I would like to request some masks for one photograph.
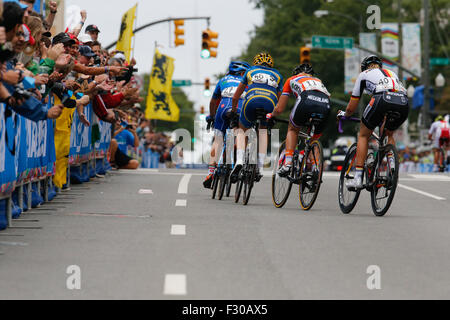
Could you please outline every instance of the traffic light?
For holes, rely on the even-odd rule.
[[[310,64],[311,64],[311,53],[310,55],[311,49],[308,47],[301,47],[300,50],[300,64],[305,64],[303,63]]]
[[[200,110],[200,114],[204,114],[205,113],[205,109],[204,106],[201,106]]]
[[[175,39],[174,42],[176,47],[180,45],[184,45],[185,41],[185,40],[179,37],[182,35],[184,35],[184,29],[182,29],[180,28],[184,26],[184,20],[174,20],[175,28],[175,32],[174,30],[175,35]]]
[[[213,40],[218,39],[218,33],[210,30],[211,29],[207,29],[202,32],[202,47],[201,56],[202,58],[207,59],[211,57],[217,57],[217,51],[214,51],[210,49],[212,48],[217,48],[218,46],[218,42]]]
[[[211,96],[210,85],[210,79],[208,78],[205,79],[204,90],[204,95],[207,97]]]

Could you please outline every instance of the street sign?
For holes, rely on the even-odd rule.
[[[191,86],[192,86],[192,84],[191,80],[172,80],[172,86],[174,87]]]
[[[448,65],[450,64],[450,60],[447,58],[430,58],[430,64],[431,66],[436,65]]]
[[[313,37],[312,35],[312,47],[314,48],[327,49],[337,49],[341,50],[346,49],[352,49],[353,47],[353,38],[345,37],[323,36],[318,36],[314,35]]]

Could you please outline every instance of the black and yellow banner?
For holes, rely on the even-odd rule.
[[[180,113],[179,108],[176,104],[172,96],[172,77],[174,69],[174,59],[168,56],[161,54],[156,48],[152,71],[150,77],[147,101],[146,116],[147,119],[154,119],[174,122],[178,122]]]
[[[121,24],[120,31],[119,39],[116,46],[116,50],[124,52],[127,61],[130,61],[131,52],[132,50],[132,39],[134,35],[133,31],[135,18],[136,18],[136,14],[137,4],[135,6],[126,12],[123,16]]]

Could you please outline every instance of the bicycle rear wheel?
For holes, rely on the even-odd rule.
[[[446,164],[446,150],[444,148],[440,148],[438,152],[439,156],[439,171],[441,172],[445,172]]]
[[[302,209],[306,211],[311,209],[315,202],[319,193],[322,180],[323,170],[323,150],[320,142],[316,140],[311,143],[307,154],[303,158],[300,170],[300,176],[301,182],[299,186],[299,198]]]
[[[399,161],[397,150],[393,145],[390,144],[385,146],[384,150],[378,155],[382,158],[378,161],[375,176],[375,182],[371,191],[371,200],[373,212],[377,216],[384,216],[389,209],[392,203],[398,183]],[[391,168],[389,163],[388,156],[386,156],[391,152],[394,156],[395,167]]]
[[[242,190],[243,183],[242,172],[242,168],[241,171],[239,174],[238,179],[236,183],[235,196],[235,203],[238,203],[240,199],[240,197]]]
[[[217,169],[216,170],[213,177],[212,190],[212,199],[215,199],[218,187],[219,182],[219,178],[218,174]]]
[[[218,196],[218,200],[222,200],[226,188],[228,173],[223,171],[226,171],[226,168],[222,168],[222,170],[221,174],[219,178],[219,185]]]
[[[229,166],[227,174],[227,178],[226,185],[227,185],[226,190],[226,197],[230,197],[231,189],[232,185],[230,175],[232,170],[231,166]]]
[[[274,205],[278,208],[282,208],[286,203],[289,197],[293,183],[285,177],[279,177],[278,170],[283,166],[284,160],[284,155],[286,143],[284,141],[279,149],[277,161],[275,163],[277,164],[274,168],[272,179],[272,198]],[[293,175],[294,165],[291,172],[291,176]]]
[[[256,165],[254,164],[250,164],[246,166],[244,166],[244,183],[243,204],[247,205],[249,201],[252,189],[254,185],[256,173]]]
[[[346,186],[346,182],[353,179],[355,175],[356,171],[356,154],[357,144],[355,143],[350,147],[348,151],[345,159],[343,168],[340,175],[338,191],[338,196],[339,204],[341,211],[345,214],[350,213],[354,208],[359,198],[361,190],[353,191],[348,190]]]

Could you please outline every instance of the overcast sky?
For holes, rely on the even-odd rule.
[[[105,47],[117,39],[122,15],[136,3],[138,3],[137,22],[138,27],[153,21],[172,17],[211,16],[210,29],[219,33],[219,39],[218,57],[206,60],[200,59],[201,41],[201,33],[207,26],[206,21],[202,20],[185,21],[185,45],[173,49],[173,22],[171,25],[169,34],[169,23],[165,23],[151,27],[142,31],[136,35],[135,57],[138,63],[139,73],[150,73],[156,41],[160,45],[159,50],[163,53],[175,58],[175,70],[173,79],[189,79],[195,82],[203,82],[206,77],[210,77],[212,82],[215,82],[214,75],[225,71],[231,59],[239,55],[246,47],[250,39],[249,33],[254,30],[255,26],[263,24],[263,11],[255,9],[247,0],[139,0],[66,0],[66,8],[73,4],[88,11],[88,17],[85,25],[96,24],[100,30],[100,40]],[[194,101],[197,111],[200,105],[209,106],[209,99],[203,97],[203,87],[198,86],[186,90],[190,99]]]

